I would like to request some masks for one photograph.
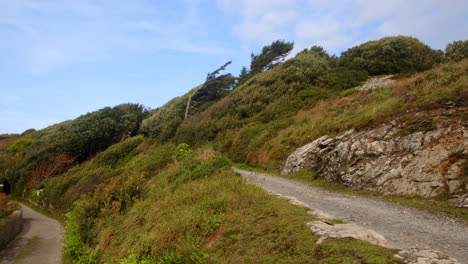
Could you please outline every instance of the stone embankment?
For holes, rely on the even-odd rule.
[[[322,177],[355,190],[365,190],[376,191],[386,194],[419,195],[425,197],[433,197],[449,194],[458,197],[455,202],[461,207],[468,207],[468,197],[466,193],[466,178],[463,174],[466,167],[466,158],[468,154],[468,132],[466,128],[467,121],[463,118],[467,112],[467,107],[459,106],[449,102],[441,109],[406,113],[402,116],[367,129],[361,130],[351,130],[339,136],[333,137],[323,136],[304,146],[299,148],[288,157],[282,170],[282,174],[291,174],[303,169],[314,171],[317,177]]]
[[[6,218],[4,224],[0,224],[0,249],[2,249],[6,247],[10,241],[11,241],[21,232],[22,226],[22,211],[20,210],[16,210],[18,211],[15,211],[10,215]]]

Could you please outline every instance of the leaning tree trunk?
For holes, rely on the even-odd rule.
[[[198,85],[198,89],[197,87],[194,92],[189,96],[187,101],[185,113],[184,120],[188,118],[188,116],[191,100],[194,95],[200,90],[204,87],[204,85],[200,85],[199,87]]]
[[[225,69],[227,65],[228,65],[233,61],[229,61],[223,65],[213,72],[208,74],[206,80],[203,85],[198,86],[195,90],[189,97],[187,101],[185,113],[184,118],[184,120],[188,118],[188,116],[191,100],[194,95],[200,90],[204,88],[207,82],[215,77],[219,72],[224,70]]]

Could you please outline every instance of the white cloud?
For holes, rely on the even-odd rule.
[[[238,12],[241,18],[240,23],[233,25],[233,31],[237,36],[245,41],[264,42],[268,42],[282,37],[287,34],[289,24],[294,21],[298,15],[296,12],[296,0],[258,0],[254,1],[244,0],[217,0],[218,7],[227,12]]]
[[[240,23],[233,26],[233,31],[246,43],[261,43],[266,44],[270,41],[278,38],[296,41],[297,51],[312,45],[320,44],[330,51],[337,52],[368,40],[390,35],[409,35],[417,38],[435,48],[444,48],[446,44],[458,39],[464,39],[468,34],[468,27],[464,26],[468,21],[468,2],[464,0],[443,1],[437,0],[389,0],[385,1],[365,0],[277,0],[273,1],[225,0],[217,0],[218,7],[226,12],[237,13],[240,17]],[[293,14],[286,17],[280,14]]]
[[[139,0],[126,1],[104,0],[0,0],[0,54],[2,60],[37,74],[47,73],[52,69],[69,65],[78,62],[101,60],[123,51],[136,52],[151,52],[164,49],[213,55],[228,54],[234,51],[218,44],[218,39],[224,39],[224,36],[213,36],[205,31],[203,21],[208,3],[200,0],[182,0],[176,3],[161,1]],[[276,39],[295,41],[297,47],[306,47],[316,44],[324,45],[329,51],[338,52],[355,44],[387,35],[411,35],[418,38],[436,48],[442,48],[451,41],[466,38],[468,34],[468,1],[464,0],[443,1],[439,0],[389,0],[385,1],[361,0],[216,0],[217,7],[238,20],[231,25],[233,34],[242,41],[240,49],[249,50],[253,46],[264,45]]]

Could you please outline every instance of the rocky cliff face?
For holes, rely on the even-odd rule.
[[[337,137],[324,136],[298,149],[289,156],[281,172],[286,175],[304,169],[313,170],[319,176],[357,190],[368,190],[377,191],[387,194],[400,194],[419,195],[425,197],[433,197],[444,194],[466,194],[466,184],[468,180],[465,174],[468,151],[468,132],[466,128],[466,118],[467,108],[449,103],[441,109],[407,113],[402,116],[368,129],[359,131],[351,130]]]

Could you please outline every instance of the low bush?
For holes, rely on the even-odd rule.
[[[5,193],[1,193],[0,191],[0,226],[3,225],[4,222],[6,217],[8,216],[16,210],[20,209],[19,205],[13,202],[9,201],[8,200]]]
[[[17,139],[11,146],[7,148],[7,151],[12,154],[14,154],[22,152],[28,148],[31,144],[31,139],[30,139],[26,137],[22,137],[22,138]]]

